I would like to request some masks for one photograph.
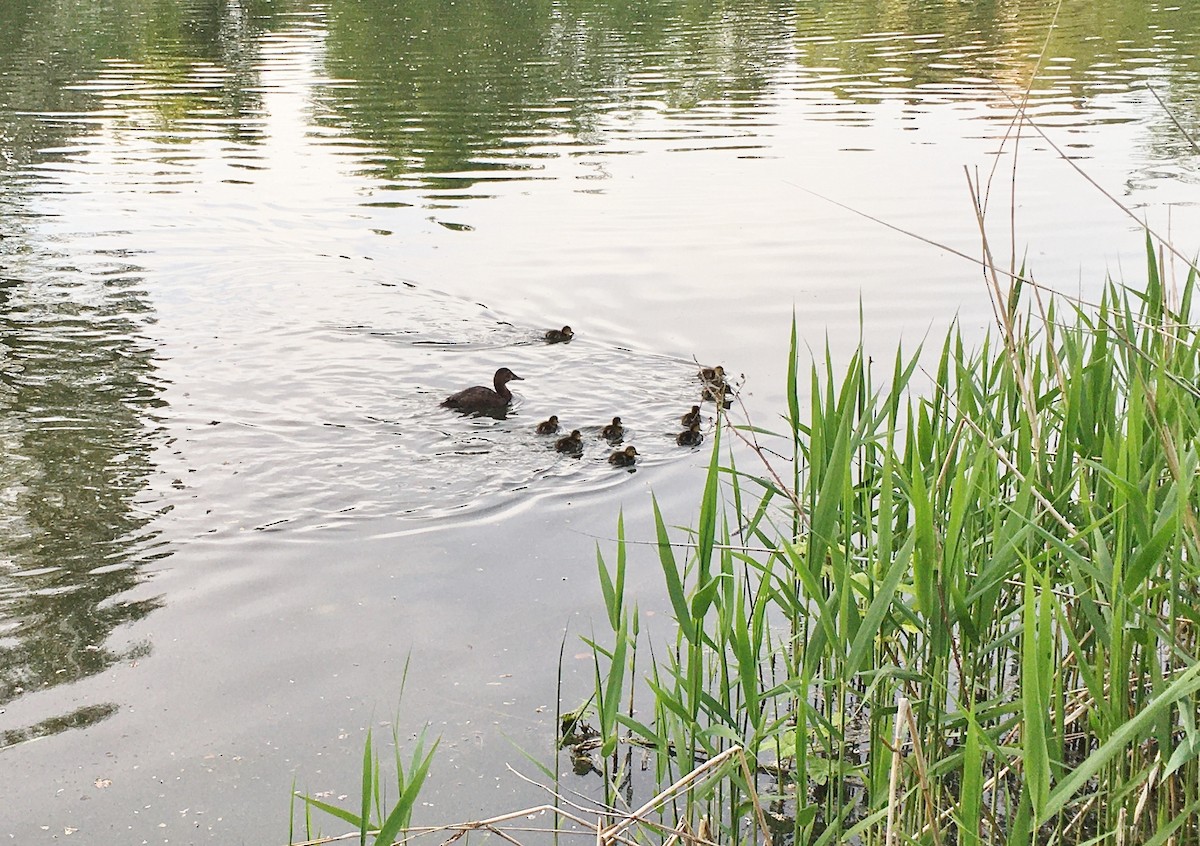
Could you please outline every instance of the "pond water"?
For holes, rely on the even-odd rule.
[[[979,267],[980,241],[966,174],[990,182],[986,226],[1000,261],[1026,262],[1044,287],[1087,299],[1109,275],[1136,284],[1144,272],[1143,220],[1190,256],[1197,252],[1200,114],[1200,7],[1119,0],[1050,2],[551,0],[225,0],[3,0],[0,12],[0,753],[7,779],[0,831],[15,842],[284,843],[290,790],[353,795],[365,732],[396,723],[403,738],[426,722],[444,739],[419,818],[439,823],[513,809],[545,798],[504,766],[536,774],[519,749],[551,761],[560,643],[568,708],[588,687],[592,670],[578,638],[603,627],[594,575],[596,542],[609,551],[622,509],[630,538],[648,540],[651,491],[672,523],[690,525],[707,454],[674,445],[678,418],[696,398],[696,360],[744,375],[738,416],[771,427],[783,409],[788,334],[794,314],[805,345],[844,358],[861,338],[880,357],[940,335],[953,319],[980,338],[992,316]],[[437,405],[449,392],[486,381],[503,364],[524,377],[506,420],[464,418]],[[650,625],[670,623],[652,556],[634,551],[630,584]],[[612,469],[596,432],[619,413],[642,457],[635,473]],[[562,458],[532,428],[551,413],[585,432],[584,457]],[[1041,129],[1011,133],[1015,101],[1032,78],[1028,111]],[[569,322],[579,334],[570,344],[545,345],[542,332]]]

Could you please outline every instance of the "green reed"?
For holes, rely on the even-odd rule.
[[[640,636],[631,628],[623,586],[628,550],[621,531],[614,572],[598,562],[615,646],[597,649],[597,691],[605,754],[613,762],[622,729],[653,750],[655,781],[662,786],[733,745],[744,746],[754,766],[753,784],[738,774],[671,811],[695,824],[707,814],[719,843],[748,842],[759,836],[750,798],[764,802],[773,839],[817,844],[1200,843],[1200,734],[1197,730],[1200,528],[1196,513],[1200,462],[1200,329],[1189,324],[1196,273],[1170,298],[1150,248],[1145,289],[1108,288],[1098,306],[1023,306],[1020,285],[999,307],[1003,337],[970,351],[957,328],[950,330],[928,375],[924,356],[898,354],[881,384],[862,350],[837,374],[828,356],[804,378],[793,329],[786,429],[773,434],[754,427],[721,427],[752,450],[730,450],[716,436],[696,528],[681,539],[654,503],[658,562],[678,628],[673,644],[650,644],[655,658],[645,678],[629,663]],[[629,789],[614,767],[605,777]]]
[[[320,837],[314,824],[312,811],[317,810],[349,824],[357,831],[359,846],[391,846],[409,828],[414,807],[428,776],[440,739],[429,740],[426,729],[422,728],[415,736],[407,765],[403,756],[397,719],[392,725],[393,767],[392,779],[385,779],[384,770],[373,743],[372,730],[367,730],[361,764],[361,788],[357,809],[339,807],[315,797],[297,792],[293,783],[292,801],[289,813],[289,844],[295,843],[297,800],[303,803],[303,829],[306,842],[340,842],[346,840],[346,836]],[[409,663],[406,659],[401,680],[401,695],[407,682]],[[396,794],[394,798],[389,793],[387,780],[394,780]]]

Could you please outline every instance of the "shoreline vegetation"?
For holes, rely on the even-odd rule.
[[[560,747],[578,771],[603,778],[603,804],[566,799],[554,770],[553,804],[475,822],[406,831],[405,840],[436,832],[440,841],[486,830],[514,843],[586,836],[599,843],[806,844],[1194,844],[1200,841],[1200,734],[1197,730],[1200,612],[1200,327],[1190,324],[1197,273],[1193,265],[1179,288],[1167,285],[1148,234],[1146,285],[1136,290],[1111,283],[1095,305],[1031,295],[1019,274],[997,312],[1001,332],[970,351],[958,326],[947,332],[933,373],[923,371],[924,353],[897,354],[882,382],[861,348],[838,374],[827,356],[802,375],[793,326],[786,429],[777,433],[719,418],[695,530],[671,529],[655,501],[656,543],[633,546],[618,519],[616,549],[596,554],[609,631],[587,640],[595,656],[595,688],[585,706],[560,716]],[[656,642],[643,633],[624,578],[631,557],[660,570],[678,628],[672,641]],[[728,440],[741,439],[755,466],[738,466]],[[422,742],[408,772],[423,777],[429,764]],[[416,787],[400,778],[407,809],[391,820],[407,819]],[[364,757],[364,798],[379,786]]]
[[[609,802],[616,805],[634,772],[621,746],[632,743],[649,751],[656,784],[665,785],[736,747],[745,751],[746,769],[732,768],[709,790],[662,809],[697,830],[703,820],[714,843],[1005,844],[1200,843],[1200,735],[1197,731],[1200,523],[1196,515],[1200,458],[1200,331],[1189,323],[1197,275],[1193,266],[1179,290],[1169,291],[1148,236],[1146,285],[1140,291],[1109,284],[1099,304],[1064,304],[1060,297],[1023,308],[1021,274],[997,310],[1002,338],[969,352],[957,326],[947,333],[929,387],[913,385],[921,356],[897,354],[883,387],[861,348],[839,376],[827,358],[801,377],[793,328],[786,431],[724,425],[763,459],[757,468],[738,467],[715,442],[699,516],[683,559],[656,503],[657,554],[679,630],[674,643],[651,643],[652,667],[635,676],[639,639],[636,613],[622,589],[628,549],[620,532],[613,564],[599,567],[612,632],[596,651],[597,683],[589,713]]]

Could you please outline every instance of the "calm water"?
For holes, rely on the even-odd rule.
[[[403,736],[427,721],[444,739],[422,819],[441,822],[512,809],[544,798],[506,772],[506,761],[535,774],[513,744],[550,759],[559,644],[567,628],[567,696],[586,690],[591,664],[573,658],[596,613],[595,541],[607,549],[622,508],[630,537],[645,539],[651,490],[672,523],[689,524],[705,455],[674,446],[675,420],[693,402],[695,359],[744,374],[746,414],[769,427],[781,412],[788,328],[794,311],[807,346],[845,356],[861,333],[878,356],[938,334],[955,318],[978,337],[991,319],[979,271],[970,262],[848,210],[852,209],[974,256],[980,248],[964,170],[992,180],[987,219],[994,250],[1028,262],[1041,284],[1070,295],[1095,293],[1106,274],[1137,283],[1145,247],[1137,225],[1076,173],[1058,151],[1190,256],[1200,247],[1198,157],[1183,132],[1200,137],[1200,7],[1121,0],[1066,1],[1047,43],[1054,8],[1046,2],[771,2],[436,0],[432,2],[111,2],[0,0],[0,752],[8,798],[0,809],[0,832],[23,844],[71,836],[79,843],[283,843],[291,788],[352,794],[366,729],[398,721]],[[525,377],[507,420],[465,419],[437,407],[446,393],[487,380],[503,364]],[[635,474],[610,469],[596,432],[619,413],[644,458]],[[560,459],[532,427],[551,412],[588,436],[582,460]],[[651,557],[634,555],[632,582],[650,626],[668,622]],[[1027,128],[1005,142],[1018,93],[1036,71],[1029,110],[1050,140]],[[580,333],[570,345],[545,346],[540,333],[568,322]]]

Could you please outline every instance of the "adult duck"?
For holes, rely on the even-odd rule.
[[[514,380],[523,381],[522,377],[518,376],[506,367],[502,367],[494,374],[494,389],[483,386],[474,386],[450,395],[440,405],[468,413],[489,413],[504,412],[513,398],[511,391],[507,388],[507,383]]]

